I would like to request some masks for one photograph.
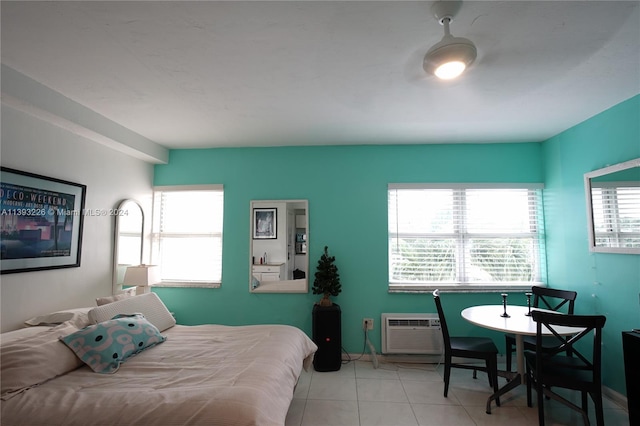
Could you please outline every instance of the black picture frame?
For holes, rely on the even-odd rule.
[[[0,274],[4,274],[63,268],[71,268],[80,266],[86,186],[81,184],[0,166]]]
[[[277,208],[253,208],[253,239],[277,239]]]

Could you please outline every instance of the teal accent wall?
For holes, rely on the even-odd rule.
[[[154,185],[223,184],[225,189],[223,282],[221,289],[155,289],[182,324],[218,323],[232,325],[263,323],[292,324],[311,334],[311,308],[320,297],[312,294],[249,294],[249,204],[252,199],[309,199],[309,249],[311,278],[324,246],[328,245],[341,274],[343,292],[333,300],[342,307],[343,348],[349,353],[360,353],[364,348],[361,322],[364,317],[375,318],[375,328],[369,338],[380,352],[380,314],[386,312],[436,312],[431,294],[389,294],[387,288],[387,184],[392,183],[427,182],[544,182],[545,221],[547,242],[547,276],[550,287],[578,290],[577,313],[602,313],[608,316],[604,336],[604,384],[625,395],[620,331],[640,326],[640,255],[593,254],[588,251],[585,198],[583,173],[640,156],[640,96],[636,96],[542,143],[499,144],[330,146],[181,150],[170,151],[169,164],[155,166]],[[491,336],[502,349],[504,340],[501,334],[475,327],[460,318],[459,312],[468,305],[501,303],[498,293],[466,294],[445,294],[441,296],[452,334]]]
[[[606,386],[626,395],[621,342],[621,331],[640,327],[640,255],[599,253],[590,253],[588,246],[587,221],[584,174],[600,168],[640,157],[640,95],[619,104],[584,122],[575,126],[542,143],[545,187],[544,195],[546,228],[548,277],[550,286],[578,291],[576,314],[604,314],[608,319],[603,333],[603,379]]]
[[[388,294],[387,187],[389,183],[424,182],[542,182],[542,152],[540,143],[518,143],[520,144],[288,147],[187,150],[171,150],[168,164],[155,166],[154,185],[204,184],[215,183],[224,185],[223,286],[217,289],[154,288],[182,324],[219,323],[233,325],[260,323],[278,323],[295,325],[311,335],[311,309],[321,296],[310,294],[249,294],[250,201],[262,199],[307,199],[309,203],[309,246],[311,281],[325,244],[336,258],[343,290],[334,300],[342,309],[343,348],[350,353],[361,353],[364,345],[361,323],[364,317],[375,318],[374,329],[369,338],[380,353],[380,314],[386,312],[436,312],[431,294]],[[499,334],[473,326],[460,318],[459,312],[465,307],[480,303],[501,303],[499,294],[442,294],[443,307],[449,314],[452,332],[474,335],[492,335],[501,346],[504,338]]]

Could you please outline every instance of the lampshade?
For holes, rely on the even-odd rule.
[[[131,266],[127,267],[124,278],[123,285],[130,286],[137,286],[137,293],[146,293],[150,291],[149,286],[161,282],[160,270],[158,266],[154,265],[145,265],[144,264],[137,266]]]

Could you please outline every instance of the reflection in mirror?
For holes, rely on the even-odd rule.
[[[117,213],[115,217],[114,261],[114,277],[113,290],[114,294],[120,291],[124,278],[124,274],[127,266],[134,265],[138,265],[143,263],[143,240],[144,216],[141,205],[133,200],[124,200],[117,206]]]
[[[253,200],[250,207],[251,224],[250,229],[250,291],[256,293],[308,293],[308,200]]]
[[[585,187],[587,203],[590,250],[596,252],[625,253],[640,253],[640,158],[591,172],[585,174]]]

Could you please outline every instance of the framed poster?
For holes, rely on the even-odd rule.
[[[253,208],[253,239],[277,239],[277,208]]]
[[[83,221],[86,186],[79,184],[3,167],[0,167],[0,273],[3,274],[60,268],[79,267],[80,263]]]

